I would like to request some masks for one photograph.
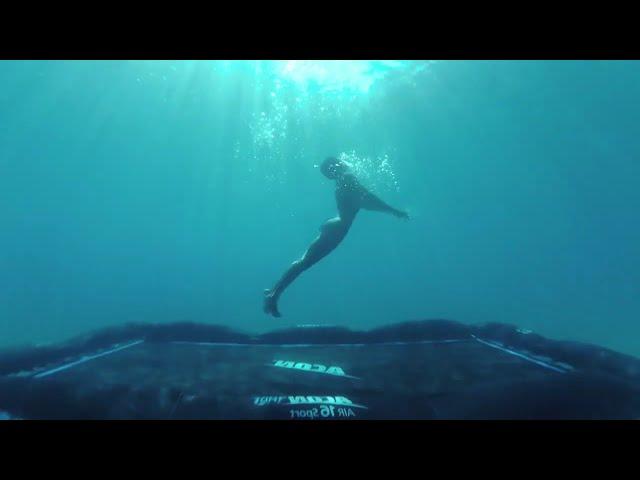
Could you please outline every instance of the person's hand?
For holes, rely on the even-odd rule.
[[[398,211],[395,213],[396,217],[397,217],[404,220],[409,220],[410,218],[408,213],[404,211]]]

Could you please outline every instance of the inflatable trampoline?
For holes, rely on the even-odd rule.
[[[361,332],[338,327],[303,326],[252,336],[218,326],[188,323],[152,325],[131,325],[103,330],[61,344],[0,351],[0,419],[276,419],[280,420],[449,419],[640,419],[640,360],[598,346],[554,340],[506,324],[467,325],[447,320],[427,320],[397,324]]]

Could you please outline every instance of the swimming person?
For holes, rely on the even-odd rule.
[[[337,247],[347,234],[357,214],[360,209],[385,212],[403,219],[409,219],[409,215],[405,212],[391,207],[362,186],[351,171],[349,166],[346,162],[330,157],[323,162],[320,169],[324,176],[336,182],[335,194],[338,211],[338,216],[327,221],[320,228],[320,234],[300,259],[295,261],[283,275],[273,288],[264,291],[264,298],[263,312],[278,317],[282,316],[278,310],[278,300],[285,289],[303,272],[319,261]]]

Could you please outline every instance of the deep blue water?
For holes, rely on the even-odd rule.
[[[152,322],[195,321],[230,325],[242,330],[258,331],[298,324],[335,324],[359,328],[418,318],[447,318],[469,323],[493,321],[512,323],[553,338],[581,340],[640,355],[640,227],[638,223],[640,164],[640,62],[596,61],[279,62],[141,61],[0,61],[0,346],[56,341],[97,328],[131,321]],[[262,313],[262,290],[271,286],[317,235],[318,225],[336,213],[332,183],[320,174],[316,165],[329,155],[349,157],[362,181],[390,204],[410,211],[410,223],[380,213],[362,212],[341,247],[298,279],[282,297],[280,320]]]

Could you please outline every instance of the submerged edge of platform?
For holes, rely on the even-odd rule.
[[[493,323],[469,325],[449,320],[434,319],[403,322],[366,330],[357,330],[336,326],[303,326],[276,330],[256,335],[240,332],[224,326],[187,322],[163,324],[146,324],[138,323],[106,328],[56,344],[0,350],[0,377],[27,371],[42,370],[49,366],[60,363],[76,361],[84,355],[95,354],[141,340],[148,342],[170,342],[181,341],[254,345],[329,344],[366,344],[476,338],[489,342],[494,346],[514,349],[530,357],[570,366],[577,369],[596,370],[640,382],[640,359],[599,346],[580,342],[553,340],[509,324]]]
[[[133,324],[100,330],[59,344],[0,351],[0,396],[7,400],[0,404],[0,410],[8,412],[2,419],[21,418],[109,418],[109,407],[127,387],[112,384],[106,393],[101,386],[88,396],[83,382],[72,384],[57,381],[58,377],[83,368],[141,348],[173,348],[181,343],[200,348],[221,347],[231,352],[237,348],[259,351],[277,348],[283,351],[321,351],[357,347],[354,352],[374,345],[372,352],[389,347],[393,352],[412,344],[409,351],[416,352],[416,344],[475,344],[494,352],[536,365],[547,372],[527,379],[513,377],[507,384],[502,376],[486,385],[472,388],[464,395],[417,399],[409,391],[406,400],[415,410],[417,403],[434,411],[428,415],[423,412],[414,418],[438,418],[435,412],[442,418],[516,418],[520,415],[566,418],[635,418],[640,412],[640,360],[602,347],[582,343],[552,340],[514,326],[496,323],[469,325],[447,320],[425,320],[399,323],[363,331],[331,326],[305,326],[277,330],[253,336],[221,326],[191,323],[157,324]],[[144,396],[167,393],[164,386],[155,393],[143,389]],[[380,392],[382,402],[397,402],[399,398],[387,398]],[[387,405],[387,416],[400,414]],[[398,365],[399,373],[406,370],[402,361]],[[211,410],[193,413],[211,415]],[[218,401],[212,396],[209,403],[213,405]],[[555,405],[547,413],[544,406]],[[154,409],[143,414],[153,416]],[[183,396],[177,395],[176,406]]]

